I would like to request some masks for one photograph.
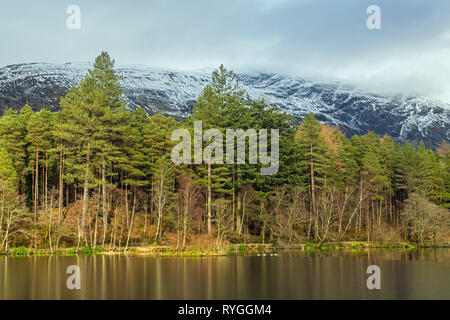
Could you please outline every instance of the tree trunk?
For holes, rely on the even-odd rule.
[[[64,162],[62,150],[62,143],[61,145],[60,156],[59,173],[59,177],[58,181],[59,185],[58,196],[58,222],[57,227],[58,225],[58,231],[56,245],[56,250],[58,250],[60,237],[60,225],[62,221],[62,217],[63,199],[63,170]]]
[[[49,221],[48,232],[49,240],[49,244],[51,253],[53,253],[52,239],[51,230],[52,223],[53,205],[53,197],[51,197],[50,202],[50,208]]]
[[[106,203],[107,205],[106,192],[106,173],[105,175],[106,167],[105,162],[103,162],[102,167],[102,206],[103,226],[103,235],[102,246],[104,246],[105,245],[106,235],[108,223],[108,217]]]
[[[133,198],[132,215],[131,214],[130,225],[128,231],[127,240],[126,244],[125,251],[126,252],[128,248],[130,237],[132,229],[133,221],[135,212],[136,196],[136,190],[135,190]]]
[[[211,222],[212,218],[211,209],[211,202],[212,198],[211,191],[211,164],[208,164],[208,190],[207,214],[207,230],[208,234],[211,234],[212,230]]]
[[[188,220],[188,205],[189,197],[185,195],[184,215],[183,218],[183,234],[182,247],[183,251],[185,249],[186,241],[187,228]]]
[[[90,158],[90,146],[88,143],[87,150],[86,158],[85,171],[85,175],[83,193],[82,211],[80,235],[85,241],[87,245],[87,239],[85,235],[85,221],[87,213],[87,210],[89,198],[88,192],[89,194],[89,180]]]
[[[35,176],[34,197],[34,227],[35,247],[37,247],[37,211],[39,192],[38,194],[39,187],[39,183],[38,181],[39,177],[38,173],[39,153],[39,145],[36,145],[35,154]]]
[[[314,216],[316,220],[317,218],[316,208],[315,189],[315,188],[314,165],[312,157],[313,147],[311,144],[310,149],[311,154],[310,157],[310,167],[311,187],[311,208],[310,210],[312,214],[311,213],[310,220],[310,224],[308,232],[308,239],[309,237],[311,228],[312,220],[312,216]],[[316,231],[314,237],[315,238],[316,238],[318,234],[318,230],[317,219],[315,222],[315,227]]]

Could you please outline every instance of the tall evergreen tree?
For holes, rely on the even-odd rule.
[[[98,157],[104,157],[105,136],[108,132],[111,125],[110,119],[115,119],[110,115],[111,110],[117,111],[123,108],[124,104],[121,100],[121,96],[123,92],[119,87],[119,82],[120,78],[113,69],[114,63],[107,53],[103,52],[96,58],[93,69],[89,70],[88,74],[81,82],[78,86],[72,87],[66,97],[61,99],[61,107],[63,116],[63,120],[67,125],[67,134],[71,135],[72,148],[74,149],[74,154],[77,158],[77,165],[78,179],[83,182],[83,199],[79,237],[87,243],[85,225],[89,202],[89,194],[91,186],[95,185],[94,172],[94,164],[98,161]]]

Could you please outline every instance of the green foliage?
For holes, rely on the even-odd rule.
[[[314,243],[307,242],[307,244],[306,242],[304,246],[305,250],[306,251],[313,251],[317,249],[317,245]]]
[[[241,252],[242,253],[247,251],[248,250],[248,246],[245,244],[240,244],[238,249],[240,253]]]
[[[90,255],[94,254],[94,249],[89,245],[84,247],[83,247],[81,251],[82,254],[85,255]]]
[[[19,246],[21,247],[16,247],[12,248],[11,253],[12,256],[27,256],[28,254],[28,249],[24,246]]]
[[[66,254],[70,256],[78,254],[77,253],[77,252],[76,248],[69,248],[68,250],[67,248]]]
[[[5,195],[15,191],[17,187],[18,177],[11,158],[8,153],[4,148],[0,148],[0,194]]]
[[[42,245],[54,252],[59,246],[83,245],[82,254],[92,254],[104,251],[97,244],[118,246],[125,252],[129,245],[154,242],[160,245],[176,233],[178,243],[183,237],[190,242],[189,235],[201,236],[207,229],[209,240],[219,247],[231,239],[240,242],[266,241],[279,244],[306,243],[305,250],[335,249],[336,245],[327,242],[348,239],[372,241],[382,239],[391,244],[405,236],[423,243],[448,237],[447,219],[450,206],[450,154],[448,142],[443,142],[436,151],[425,148],[423,141],[416,147],[407,143],[400,145],[388,136],[380,137],[372,132],[348,139],[338,128],[320,123],[312,113],[308,113],[298,126],[295,119],[267,101],[251,99],[239,86],[236,76],[222,65],[212,73],[212,79],[196,100],[192,115],[179,123],[173,117],[156,114],[149,117],[143,109],[127,110],[120,84],[120,78],[114,69],[114,61],[106,52],[102,52],[84,78],[60,100],[60,112],[51,112],[42,107],[37,113],[28,104],[19,112],[8,109],[0,119],[0,252],[16,245]],[[278,129],[280,134],[279,173],[269,176],[261,175],[262,164],[236,163],[229,165],[217,163],[209,166],[204,163],[175,166],[170,160],[172,148],[171,133],[178,128],[187,128],[192,133],[194,121],[202,121],[203,130],[214,128],[225,134],[227,129]],[[186,192],[182,177],[190,176],[191,192]],[[247,141],[244,147],[247,161],[250,147]],[[239,245],[239,252],[248,251],[246,245]],[[75,254],[74,249],[69,249],[67,254]],[[203,140],[203,148],[211,143]],[[237,153],[236,145],[231,151]]]
[[[81,249],[81,254],[84,255],[92,255],[97,254],[102,252],[106,252],[109,251],[105,248],[101,247],[96,247],[94,248],[90,245],[86,246]],[[69,250],[71,255],[74,251],[73,249],[69,249],[68,252],[69,255]]]

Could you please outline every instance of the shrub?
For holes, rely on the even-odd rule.
[[[240,244],[239,247],[239,251],[241,252],[245,252],[247,249],[247,245],[243,244]]]
[[[24,256],[28,255],[28,250],[25,246],[21,246],[19,247],[14,247],[11,251],[11,255],[14,256]]]
[[[69,248],[66,253],[68,254],[66,255],[75,255],[77,253],[76,248]]]
[[[89,245],[84,247],[83,247],[81,251],[82,254],[85,255],[92,255],[94,252],[93,248]]]

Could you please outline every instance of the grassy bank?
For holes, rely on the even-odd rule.
[[[62,256],[85,255],[144,255],[166,257],[193,257],[222,256],[238,254],[261,254],[270,253],[280,250],[298,250],[307,252],[312,251],[346,250],[359,251],[371,249],[405,249],[428,248],[449,248],[450,244],[447,243],[442,245],[436,246],[429,244],[423,246],[410,242],[398,242],[382,243],[359,241],[344,241],[327,243],[283,244],[279,245],[255,243],[249,244],[230,244],[220,247],[203,247],[189,246],[183,249],[179,249],[171,246],[143,246],[129,247],[125,252],[125,248],[117,248],[110,250],[106,248],[100,247],[93,248],[89,246],[77,249],[75,248],[61,248],[53,252],[49,249],[40,249],[21,247],[13,248],[6,252],[1,252],[0,255],[4,255],[16,257],[33,256],[48,256],[53,255]]]

